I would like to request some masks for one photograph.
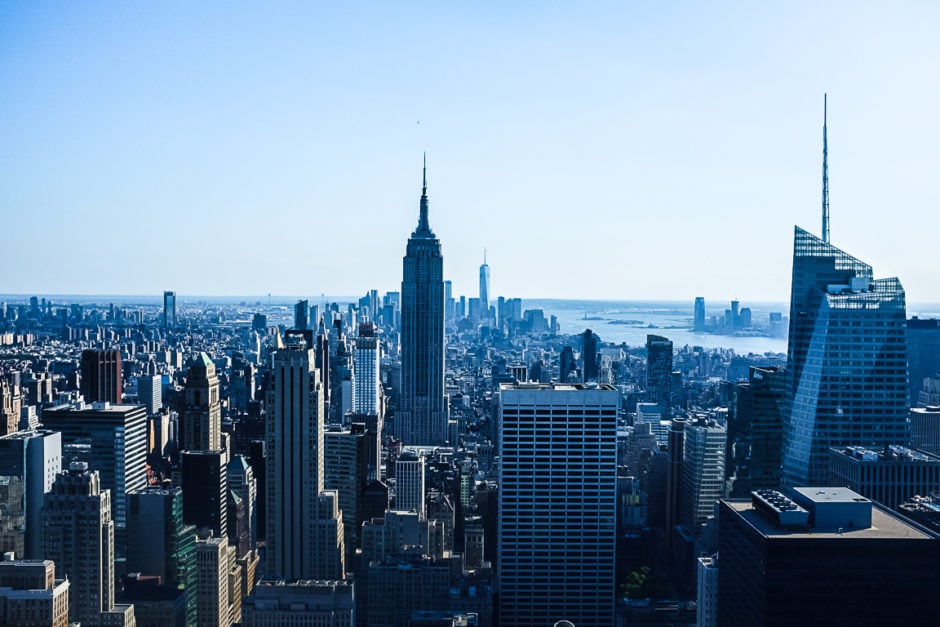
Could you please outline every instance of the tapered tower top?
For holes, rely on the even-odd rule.
[[[423,171],[422,176],[423,180],[422,189],[422,193],[420,201],[420,211],[417,232],[430,232],[430,228],[428,218],[427,178],[426,177],[426,153],[424,153],[423,162]]]

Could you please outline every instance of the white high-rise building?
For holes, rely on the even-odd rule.
[[[267,523],[266,546],[266,573],[291,581],[302,579],[331,579],[338,565],[322,563],[322,556],[327,555],[318,544],[319,497],[324,488],[324,414],[323,391],[318,370],[314,364],[314,351],[306,345],[302,337],[291,337],[287,345],[275,352],[271,386],[267,396],[266,444],[266,499]]]
[[[500,625],[514,627],[551,625],[563,619],[578,625],[614,625],[615,593],[616,495],[616,456],[619,392],[608,386],[546,385],[527,383],[500,385],[499,564],[500,599],[499,604]]]
[[[416,454],[406,450],[398,459],[395,466],[396,496],[396,510],[417,512],[422,519],[426,517],[425,494],[425,459],[423,455]]]
[[[697,563],[697,594],[696,627],[717,627],[717,616],[718,559],[716,555],[709,557],[699,557]]]
[[[352,411],[356,414],[365,414],[380,415],[380,393],[381,389],[380,374],[380,351],[377,337],[360,337],[355,338],[354,358],[355,386]]]
[[[681,486],[680,522],[690,529],[714,516],[715,506],[718,500],[725,497],[725,450],[727,438],[727,430],[713,421],[699,419],[684,425],[684,449],[682,461]]]

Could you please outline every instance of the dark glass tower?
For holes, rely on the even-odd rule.
[[[783,460],[784,482],[790,485],[822,485],[828,481],[829,447],[847,445],[878,447],[908,442],[907,370],[905,293],[897,278],[874,279],[871,267],[796,226],[795,232],[785,406],[787,420]]]
[[[646,392],[648,401],[658,403],[663,410],[668,413],[672,406],[673,342],[665,337],[654,335],[647,335],[647,385]]]
[[[444,382],[444,297],[443,260],[440,242],[429,226],[426,175],[425,167],[418,226],[409,239],[403,263],[403,277],[401,294],[402,320],[401,343],[402,363],[400,408],[395,417],[395,435],[409,445],[414,444],[442,445],[447,439],[447,415],[445,409]]]

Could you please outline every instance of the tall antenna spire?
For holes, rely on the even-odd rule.
[[[822,182],[822,240],[826,243],[830,242],[829,194],[828,175],[828,152],[827,129],[827,94],[824,94],[824,114],[823,137],[823,159]]]
[[[430,231],[428,219],[428,205],[427,190],[426,167],[426,151],[423,158],[423,176],[422,195],[420,201],[420,209],[418,231]]]
[[[485,266],[487,262],[486,259],[486,247],[484,247],[484,264]]]

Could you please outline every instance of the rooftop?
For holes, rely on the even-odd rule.
[[[841,530],[822,530],[814,528],[798,529],[789,529],[760,514],[753,506],[749,499],[724,499],[724,503],[740,514],[745,521],[765,537],[788,539],[832,539],[836,538],[855,539],[918,539],[927,540],[940,539],[940,537],[913,523],[904,519],[877,505],[872,508],[872,525],[866,529],[850,528]],[[846,491],[857,497],[854,492],[843,488],[827,488],[827,490]],[[845,496],[834,492],[829,498],[840,499]],[[803,488],[807,490],[817,490],[814,488]]]

